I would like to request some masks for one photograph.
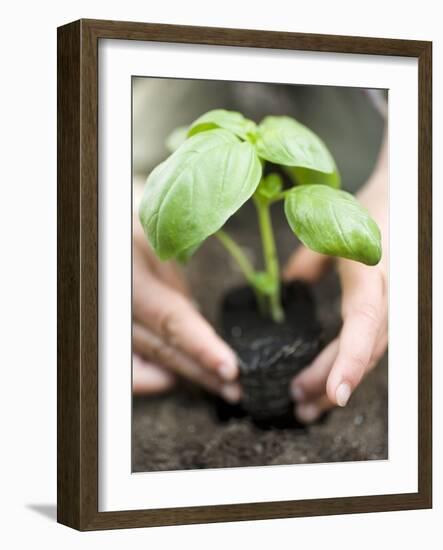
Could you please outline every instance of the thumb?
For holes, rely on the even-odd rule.
[[[290,257],[283,271],[283,280],[301,279],[310,282],[316,282],[326,270],[331,260],[330,257],[313,251],[301,245]]]

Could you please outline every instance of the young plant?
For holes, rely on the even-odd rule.
[[[175,258],[182,262],[188,260],[207,237],[215,236],[238,263],[240,269],[255,293],[260,311],[279,323],[284,317],[281,301],[280,271],[270,213],[272,204],[283,201],[285,214],[290,227],[304,245],[319,253],[351,259],[369,265],[376,265],[381,257],[381,241],[379,229],[368,213],[352,195],[340,189],[340,177],[334,159],[321,139],[309,129],[292,118],[285,116],[268,116],[258,125],[239,113],[219,109],[208,112],[197,119],[187,130],[177,128],[167,141],[173,153],[152,171],[147,180],[139,211],[139,216],[146,235],[156,254],[163,260]],[[227,220],[250,198],[256,208],[263,249],[264,269],[255,270],[241,248],[223,228]],[[281,176],[273,172],[265,176],[263,172],[266,161],[281,166],[291,179],[293,186],[284,190]]]

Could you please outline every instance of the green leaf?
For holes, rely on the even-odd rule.
[[[302,167],[321,172],[332,173],[335,169],[335,163],[332,156],[321,139],[309,129],[290,117],[282,116],[271,116],[265,118],[259,125],[255,144],[259,156],[268,161],[290,167]]]
[[[323,185],[304,185],[293,189],[287,194],[285,201],[285,213],[292,230],[306,246],[317,252],[329,255],[342,257],[361,262],[368,265],[375,265],[381,260],[381,238],[379,228],[366,211],[353,196],[346,192]]]
[[[166,139],[165,144],[170,153],[175,152],[182,144],[187,138],[188,126],[182,126],[174,129],[169,135]]]
[[[337,168],[331,173],[325,173],[303,167],[286,167],[287,172],[295,183],[299,185],[314,184],[319,184],[326,185],[338,189],[341,187],[341,179],[340,174]]]
[[[201,133],[189,138],[165,161],[154,169],[147,180],[139,211],[139,216],[146,235],[157,255],[162,259],[187,256],[189,252],[222,227],[229,217],[237,211],[253,194],[260,180],[262,171],[260,161],[252,145],[241,141],[231,133],[221,128]]]
[[[246,140],[249,134],[254,134],[256,130],[256,124],[252,121],[244,117],[241,113],[233,111],[229,111],[221,109],[217,109],[205,113],[192,123],[188,131],[188,136],[192,136],[198,133],[217,128],[222,128],[231,132],[241,138]]]
[[[283,182],[281,176],[276,173],[271,173],[264,177],[261,181],[257,189],[257,193],[262,197],[267,200],[271,200],[277,196],[281,191],[283,186]]]
[[[198,249],[200,247],[201,243],[199,243],[186,249],[181,251],[182,252],[177,253],[176,258],[177,261],[182,264],[187,264],[190,259]]]

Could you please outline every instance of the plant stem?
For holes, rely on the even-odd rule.
[[[269,304],[269,309],[272,319],[276,322],[282,322],[284,319],[284,313],[281,304],[281,291],[279,266],[270,212],[270,201],[264,200],[257,196],[254,196],[254,202],[256,206],[262,242],[264,259],[266,272],[271,283],[272,292],[268,294]]]
[[[223,230],[220,230],[215,233],[215,235],[223,245],[226,249],[236,261],[240,269],[247,280],[251,285],[255,285],[255,272],[251,263],[242,250],[238,244]]]
[[[244,276],[253,289],[255,293],[259,309],[262,314],[270,316],[274,322],[282,322],[284,318],[284,312],[281,303],[281,289],[279,265],[271,219],[270,208],[272,203],[284,198],[284,191],[272,199],[266,198],[257,193],[252,196],[257,212],[262,243],[265,272],[257,272],[240,247],[225,231],[220,230],[214,234],[237,263]]]
[[[265,297],[257,286],[256,279],[257,274],[254,269],[251,263],[238,244],[223,230],[219,230],[214,235],[220,242],[234,259],[239,267],[244,276],[253,289],[255,293],[259,309],[262,314],[265,314],[266,310]]]

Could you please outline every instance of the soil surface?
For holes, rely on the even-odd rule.
[[[263,429],[258,427],[247,417],[220,420],[215,399],[196,388],[184,383],[167,395],[134,399],[133,408],[132,463],[133,471],[150,471],[207,468],[388,459],[388,364],[387,353],[380,363],[367,377],[355,392],[346,408],[334,410],[314,425],[307,428],[295,425],[289,429]],[[204,315],[217,326],[218,310],[223,293],[234,286],[244,284],[241,275],[215,239],[209,239],[196,254],[186,269],[188,278],[195,297]],[[340,328],[339,314],[340,290],[336,275],[332,272],[313,288],[317,300],[319,317],[326,330],[325,339],[331,339]],[[249,229],[255,226],[254,212],[249,205],[242,209],[240,215],[228,223],[228,231],[244,246],[252,261],[260,263],[260,246],[257,231]],[[274,219],[280,258],[285,261],[297,244],[276,204]]]

